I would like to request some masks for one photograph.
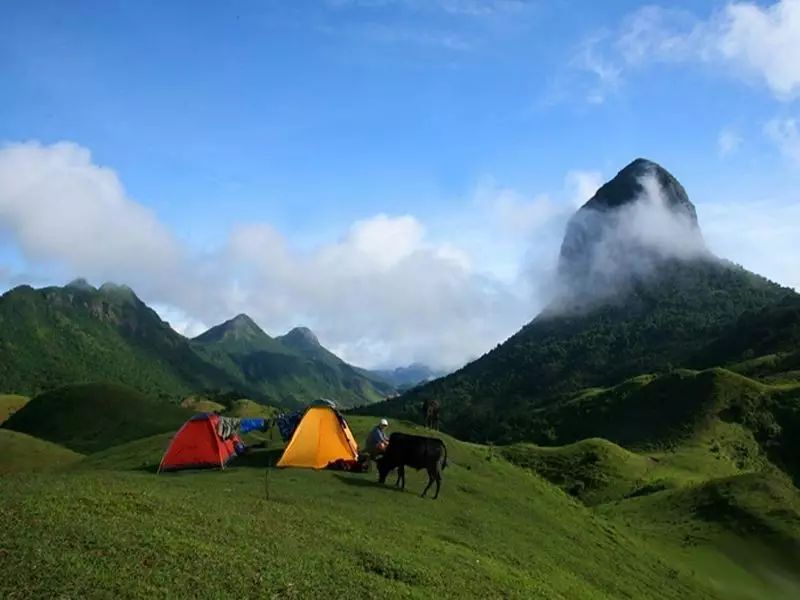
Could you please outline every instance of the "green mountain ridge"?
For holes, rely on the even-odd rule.
[[[101,381],[124,383],[151,395],[176,399],[193,391],[211,388],[236,388],[240,383],[219,368],[199,357],[184,337],[174,331],[126,287],[106,284],[97,290],[82,281],[67,286],[35,289],[29,286],[17,287],[0,296],[0,390],[31,395],[71,383]]]
[[[173,402],[195,393],[225,393],[290,407],[303,405],[315,397],[329,397],[344,406],[373,402],[393,393],[394,389],[385,382],[364,376],[318,344],[312,346],[295,344],[292,337],[270,338],[247,315],[239,315],[190,341],[176,332],[137,297],[129,287],[107,283],[96,289],[84,280],[77,280],[65,286],[36,289],[29,286],[16,287],[0,296],[0,391],[30,396],[71,383],[107,382],[127,385],[151,396]]]
[[[249,389],[256,390],[260,397],[271,403],[298,406],[306,405],[310,399],[324,397],[334,400],[343,407],[379,401],[395,391],[388,383],[370,377],[345,362],[323,347],[310,329],[301,327],[295,328],[285,335],[271,338],[246,315],[239,316],[192,339],[192,345],[201,356],[224,369],[233,376],[244,381]]]

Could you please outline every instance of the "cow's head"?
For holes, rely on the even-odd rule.
[[[385,456],[379,458],[375,460],[379,476],[379,483],[384,483],[388,475],[394,467],[389,460],[387,460]]]

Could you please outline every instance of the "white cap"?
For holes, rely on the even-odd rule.
[[[382,426],[388,426],[389,424],[387,419],[383,418],[382,417],[379,424]]]

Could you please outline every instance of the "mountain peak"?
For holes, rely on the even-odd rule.
[[[139,300],[134,291],[129,286],[122,284],[118,284],[111,282],[105,282],[100,286],[99,291],[104,294],[125,300],[132,301],[137,301]]]
[[[211,342],[223,340],[242,340],[260,338],[270,338],[248,315],[242,313],[218,325],[213,327],[195,338],[196,341],[203,342]]]
[[[656,190],[660,191],[666,206],[670,209],[684,213],[696,225],[697,219],[695,208],[682,185],[670,172],[656,162],[643,158],[637,158],[619,171],[615,177],[599,188],[593,197],[586,202],[580,210],[592,209],[601,211],[616,208],[633,203],[648,197]]]
[[[236,328],[240,328],[244,327],[249,328],[254,327],[258,327],[256,323],[247,314],[241,313],[231,319],[227,323]]]
[[[570,219],[562,244],[559,262],[559,274],[568,294],[578,291],[580,295],[606,295],[615,293],[631,276],[640,277],[655,272],[658,265],[669,259],[685,260],[711,257],[702,238],[695,209],[684,188],[672,174],[655,162],[642,158],[637,158],[625,167],[612,179],[603,185]]]
[[[291,342],[300,342],[309,345],[319,346],[321,345],[315,334],[308,328],[303,326],[293,328],[280,339]]]
[[[96,288],[90,284],[88,282],[85,278],[76,278],[70,282],[64,287],[68,288],[86,291],[96,291]]]

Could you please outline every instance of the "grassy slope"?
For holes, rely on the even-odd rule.
[[[190,396],[181,401],[181,407],[182,407],[197,413],[223,411],[227,408],[224,405],[201,396]]]
[[[3,519],[5,560],[0,569],[0,592],[4,597],[81,596],[90,591],[133,597],[157,595],[189,596],[201,588],[207,596],[304,597],[323,594],[330,597],[416,597],[625,598],[779,598],[787,577],[784,560],[766,553],[755,567],[735,558],[724,545],[732,543],[744,553],[759,550],[776,530],[788,541],[795,535],[789,518],[796,507],[794,492],[775,484],[756,494],[737,486],[729,494],[734,504],[768,506],[764,493],[778,494],[789,511],[765,531],[740,531],[721,520],[706,527],[688,550],[680,534],[659,523],[681,516],[690,530],[706,522],[693,517],[692,507],[703,503],[683,504],[668,494],[687,494],[692,485],[589,509],[531,473],[505,461],[497,450],[447,439],[451,465],[445,472],[442,497],[436,502],[415,497],[426,481],[422,473],[410,472],[406,494],[373,483],[375,475],[270,469],[268,501],[265,497],[264,466],[274,463],[277,451],[258,452],[240,459],[223,472],[191,472],[157,476],[152,473],[172,435],[165,433],[104,450],[84,460],[68,473],[6,477],[0,480],[0,513]],[[348,420],[357,438],[363,439],[373,419],[354,416]],[[759,575],[763,568],[785,576],[777,583]],[[416,427],[396,422],[398,429],[417,431]],[[589,440],[590,450],[608,443]],[[642,461],[627,457],[635,470]],[[737,584],[734,590],[723,587],[726,581]]]
[[[29,401],[29,397],[25,396],[9,394],[0,394],[0,426],[9,418],[9,416],[24,406]]]
[[[64,387],[35,397],[2,426],[60,444],[78,452],[88,453],[156,433],[175,430],[193,413],[189,410],[173,405],[151,401],[133,390],[120,386],[105,384],[86,384]]]
[[[662,490],[697,485],[712,479],[750,473],[761,473],[771,476],[782,476],[780,470],[772,464],[749,430],[741,425],[715,420],[686,440],[668,450],[632,452],[604,439],[594,438],[559,447],[543,447],[530,444],[518,444],[499,448],[502,455],[515,464],[533,470],[590,506],[626,498],[652,494]]]
[[[601,506],[599,512],[618,523],[623,523],[647,536],[668,560],[672,559],[693,565],[698,572],[702,570],[723,597],[790,599],[800,597],[800,498],[797,491],[784,477],[754,473],[749,473],[708,481],[650,495],[626,499]]]
[[[230,407],[226,411],[224,415],[239,418],[263,418],[270,417],[278,413],[278,409],[274,407],[258,403],[248,399],[239,399],[231,403]]]
[[[0,475],[5,475],[11,473],[27,473],[64,466],[80,461],[84,456],[58,445],[21,433],[0,428]]]
[[[415,497],[424,482],[422,474],[410,473],[406,494],[374,484],[374,473],[362,475],[302,470],[270,470],[270,500],[264,498],[264,463],[274,460],[274,452],[256,453],[223,472],[197,472],[158,476],[141,466],[157,464],[170,436],[163,434],[103,451],[69,473],[7,477],[0,480],[0,508],[5,536],[0,594],[8,598],[44,595],[80,596],[90,591],[133,597],[157,595],[189,596],[201,589],[206,596],[353,597],[462,597],[489,596],[557,598],[713,598],[709,585],[679,562],[668,563],[642,538],[624,526],[597,515],[537,477],[500,459],[488,448],[447,440],[451,458],[441,498],[436,502]],[[360,440],[373,420],[354,417],[349,423]],[[607,568],[613,555],[616,568]]]
[[[597,436],[631,449],[644,449],[648,451],[666,451],[704,440],[709,444],[715,443],[712,434],[718,429],[722,436],[717,451],[736,456],[735,461],[765,460],[763,454],[800,482],[800,383],[768,384],[719,368],[702,371],[676,370],[661,376],[639,376],[611,388],[593,388],[532,411],[528,419],[536,425],[536,433],[531,435],[532,441],[541,444],[567,444]],[[736,430],[722,424],[737,425],[744,433],[725,442],[725,436]]]

